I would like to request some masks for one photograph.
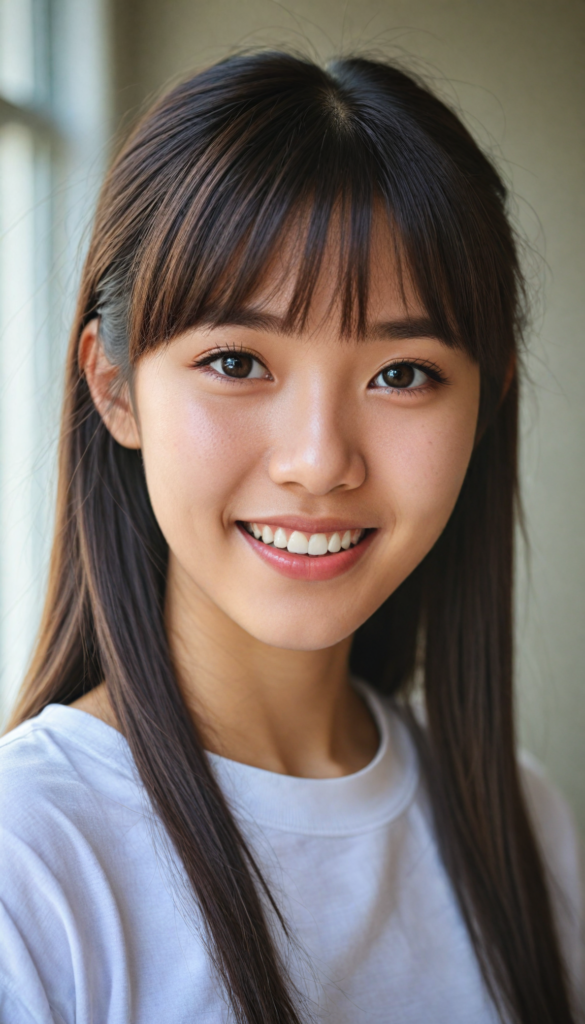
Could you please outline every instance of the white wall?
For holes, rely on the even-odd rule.
[[[571,802],[585,835],[585,682],[584,659],[585,565],[585,347],[582,295],[585,281],[584,211],[585,5],[581,0],[294,0],[282,3],[263,0],[118,0],[118,111],[123,114],[188,69],[220,58],[231,48],[260,44],[294,46],[324,59],[334,52],[356,49],[400,56],[432,80],[441,93],[465,112],[469,126],[496,157],[514,191],[519,219],[525,234],[544,260],[530,272],[544,282],[544,316],[538,313],[527,365],[533,383],[527,387],[524,402],[523,480],[531,546],[531,581],[520,584],[518,603],[518,662],[523,740],[544,762]]]

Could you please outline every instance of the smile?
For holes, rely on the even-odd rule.
[[[347,572],[363,557],[378,533],[377,529],[361,528],[339,529],[314,533],[260,522],[240,522],[236,524],[241,535],[253,549],[269,566],[288,578],[313,582],[330,580]]]
[[[276,548],[295,554],[314,556],[324,556],[328,554],[335,554],[358,544],[365,534],[365,529],[359,529],[309,534],[296,530],[288,530],[282,527],[274,527],[264,524],[246,522],[242,524],[247,532],[266,545],[272,545]]]

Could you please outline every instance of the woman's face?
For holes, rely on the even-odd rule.
[[[374,251],[368,334],[365,340],[341,340],[335,307],[330,312],[333,284],[324,272],[305,331],[288,335],[279,325],[288,305],[287,288],[266,288],[232,325],[194,328],[141,359],[136,369],[135,400],[147,482],[154,511],[170,549],[170,577],[259,640],[279,648],[313,650],[332,646],[355,631],[423,559],[444,528],[460,490],[473,448],[479,401],[479,368],[464,351],[447,346],[437,337],[413,294],[402,297],[384,244]]]

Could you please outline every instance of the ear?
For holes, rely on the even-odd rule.
[[[106,426],[116,441],[126,448],[138,449],[142,446],[138,426],[131,404],[128,384],[124,382],[120,387],[120,370],[108,360],[99,337],[99,321],[96,317],[86,325],[81,335],[78,352],[79,365],[86,378],[93,401]]]

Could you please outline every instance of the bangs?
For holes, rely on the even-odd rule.
[[[113,217],[133,199],[133,224],[124,231],[125,243],[100,280],[96,302],[108,335],[107,306],[115,292],[119,298],[117,321],[125,320],[125,358],[131,367],[142,353],[201,323],[236,322],[269,279],[285,284],[289,299],[284,324],[291,331],[304,326],[326,258],[336,257],[334,297],[342,336],[361,336],[366,332],[373,233],[384,217],[389,229],[388,242],[403,297],[405,275],[439,336],[447,343],[464,347],[494,382],[502,381],[517,327],[517,288],[508,268],[516,265],[514,246],[503,209],[504,190],[496,174],[455,117],[436,99],[437,122],[417,120],[417,85],[396,70],[384,68],[384,80],[373,81],[372,65],[358,59],[341,61],[325,70],[291,56],[265,54],[230,59],[178,87],[147,117],[121,155],[114,171],[120,197],[103,196],[103,215]],[[412,94],[405,103],[404,80]]]
[[[216,158],[190,176],[161,205],[137,258],[131,335],[134,359],[145,349],[200,323],[234,322],[270,279],[278,291],[285,280],[289,300],[284,316],[285,327],[291,331],[304,328],[325,259],[334,254],[336,264],[335,303],[339,310],[341,335],[364,334],[366,326],[370,255],[374,207],[380,208],[371,153],[361,152],[344,133],[327,126],[327,103],[309,125],[306,111],[291,110],[279,132],[272,123],[247,124],[244,131],[234,122]],[[142,316],[146,305],[148,321]]]

